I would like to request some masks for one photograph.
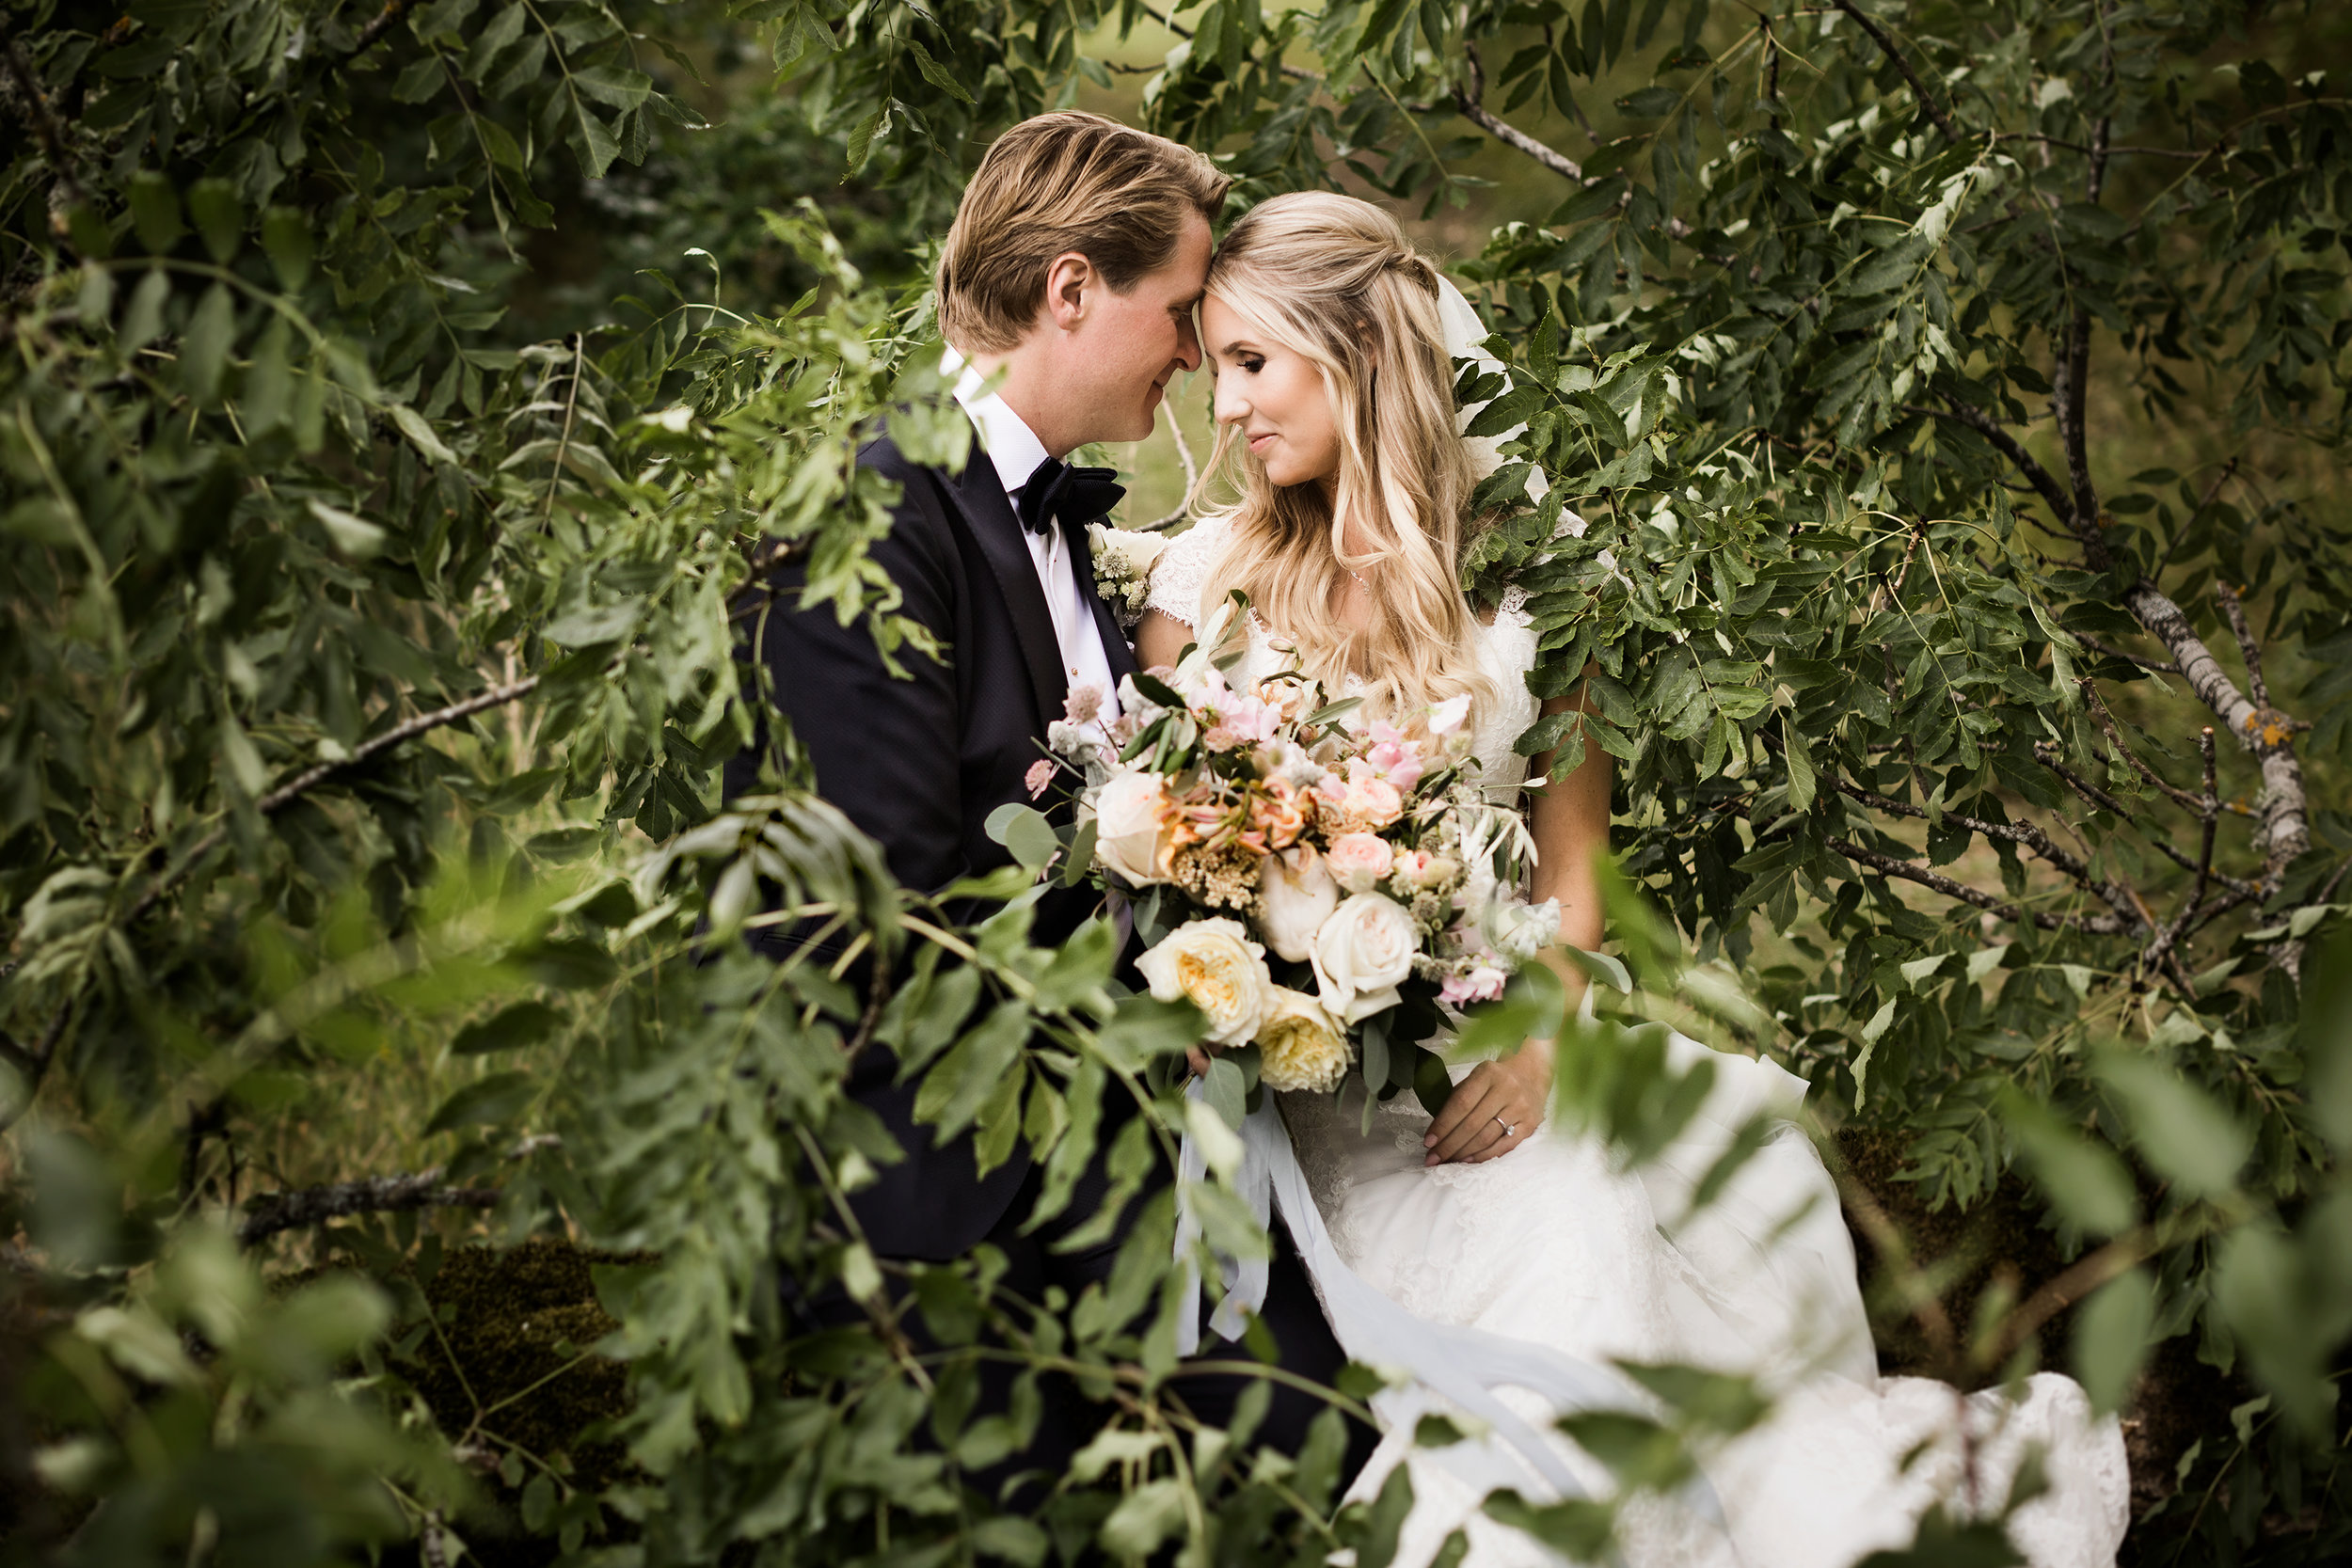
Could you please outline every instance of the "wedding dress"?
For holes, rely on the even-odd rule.
[[[1609,1470],[1549,1427],[1563,1410],[1645,1403],[1613,1362],[1676,1362],[1754,1377],[1775,1401],[1767,1422],[1702,1453],[1705,1481],[1674,1497],[1640,1496],[1619,1514],[1618,1548],[1628,1568],[1843,1568],[1874,1550],[1909,1545],[1920,1516],[1938,1499],[1959,1515],[1997,1510],[2029,1445],[2041,1449],[2051,1489],[2011,1516],[2012,1539],[2036,1568],[2103,1568],[2113,1561],[2128,1518],[2128,1474],[2117,1422],[2094,1419],[2080,1387],[2058,1374],[2035,1374],[2016,1397],[1880,1375],[1833,1183],[1794,1118],[1806,1084],[1770,1062],[1714,1053],[1714,1086],[1691,1128],[1649,1165],[1620,1170],[1597,1139],[1544,1126],[1510,1153],[1482,1164],[1422,1164],[1429,1116],[1409,1093],[1375,1108],[1366,1132],[1361,1092],[1273,1096],[1245,1122],[1244,1196],[1284,1218],[1342,1344],[1354,1359],[1409,1374],[1374,1402],[1385,1436],[1350,1495],[1369,1499],[1397,1465],[1407,1465],[1415,1498],[1395,1561],[1419,1568],[1461,1527],[1471,1547],[1462,1568],[1558,1564],[1557,1554],[1481,1512],[1486,1494],[1509,1486],[1532,1501],[1613,1495]],[[1511,747],[1536,714],[1525,683],[1537,639],[1516,590],[1481,634],[1481,657],[1502,699],[1473,718],[1475,753],[1497,798],[1518,792],[1527,763]],[[1152,567],[1149,605],[1191,626],[1225,525],[1211,518],[1171,542]],[[1716,1200],[1691,1215],[1692,1192],[1742,1126],[1760,1113],[1779,1126]],[[1422,1414],[1445,1413],[1481,1436],[1437,1450],[1413,1446]],[[1253,615],[1246,672],[1255,681],[1284,666],[1282,653]],[[1252,1270],[1228,1264],[1229,1305],[1249,1300]],[[1674,1036],[1677,1068],[1708,1049]]]

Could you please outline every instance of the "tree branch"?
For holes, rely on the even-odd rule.
[[[1947,809],[1942,817],[1988,837],[2025,847],[2111,908],[2121,923],[2116,929],[2130,930],[2149,921],[2126,889],[2093,876],[2086,863],[2053,841],[2045,832],[2032,823],[1998,823]],[[1875,810],[1918,819],[1928,817],[1925,810],[1867,791],[1839,777],[1831,781],[1837,791]]]
[[[1851,0],[1836,0],[1836,8],[1851,17],[1898,69],[1912,88],[1917,101],[1948,140],[1958,142],[1963,138],[1951,117],[1934,98],[1891,39]]]
[[[0,51],[0,56],[24,102],[24,113],[69,205],[82,201],[82,192],[74,173],[63,129],[31,60],[24,55],[18,38],[11,36]],[[66,234],[64,214],[52,211],[49,223],[54,236],[63,239]]]
[[[411,8],[414,0],[387,0],[379,13],[362,27],[355,40],[353,48],[344,57],[346,62],[364,54],[385,36]]]
[[[275,815],[335,774],[361,766],[404,742],[482,711],[516,700],[536,689],[543,677],[534,674],[407,720],[361,744],[344,758],[306,768],[257,800],[256,808],[264,816]],[[0,1131],[12,1123],[29,1105],[72,1018],[73,1004],[69,1000],[53,1018],[39,1045],[29,1050],[1,1033],[0,1054],[14,1063],[26,1080],[24,1103],[0,1118]],[[215,827],[197,841],[176,865],[158,878],[131,907],[118,926],[124,928],[134,925],[226,839],[226,827]]]
[[[1176,6],[1168,12],[1164,12],[1149,5],[1144,5],[1138,8],[1175,36],[1189,40],[1195,37],[1194,30],[1176,22],[1173,18],[1172,10],[1185,8],[1183,5]],[[1279,65],[1280,73],[1295,80],[1319,82],[1323,79],[1321,74],[1282,61]]]
[[[2280,886],[2286,867],[2309,847],[2308,807],[2299,763],[2292,745],[2298,722],[2276,709],[2249,702],[2228,676],[2178,606],[2144,577],[2123,594],[2123,604],[2151,634],[2173,654],[2184,680],[2260,765],[2263,781],[2261,802],[2265,860],[2265,885],[2273,892]]]
[[[261,816],[273,816],[333,775],[362,766],[389,750],[424,734],[526,695],[540,684],[542,676],[532,675],[412,718],[364,742],[344,758],[312,765],[261,797],[255,804]],[[122,924],[134,924],[226,838],[226,828],[215,828],[193,846],[175,869],[159,879],[135,903]]]
[[[441,1166],[416,1173],[374,1178],[268,1195],[249,1202],[235,1233],[240,1245],[248,1248],[284,1230],[310,1227],[352,1214],[442,1207],[488,1208],[495,1205],[501,1194],[495,1189],[441,1186]]]
[[[1475,44],[1466,40],[1462,45],[1468,71],[1468,85],[1457,82],[1452,90],[1456,111],[1498,140],[1531,158],[1560,176],[1580,185],[1588,183],[1581,166],[1562,153],[1498,118],[1482,106],[1485,80],[1483,64]]]
[[[2030,922],[2039,928],[2078,930],[2097,934],[2117,934],[2128,927],[2114,916],[2079,916],[2027,911],[1913,863],[1835,837],[1827,841],[1828,847],[1850,860],[1893,877],[1909,880],[2015,923]]]
[[[2151,659],[2116,647],[2088,634],[2077,632],[2074,636],[2087,647],[2099,654],[2156,672],[2179,673],[2178,666],[2173,661]]]
[[[1173,406],[1164,404],[1171,434],[1184,475],[1184,489],[1177,506],[1168,515],[1146,525],[1147,531],[1155,531],[1168,527],[1180,520],[1185,515],[1199,481],[1199,471],[1194,455],[1181,427],[1181,421]]]
[[[2066,334],[2054,365],[2052,405],[2071,488],[2070,504],[2059,515],[2083,546],[2087,563],[2097,572],[2110,568],[2111,557],[2100,533],[2097,495],[2090,475],[2085,420],[2090,318],[2087,308],[2077,305],[2070,314]]]
[[[1954,420],[1978,432],[2012,462],[2063,523],[2070,521],[2072,508],[2064,490],[2056,479],[1996,420],[1980,409],[1947,396],[1948,409],[1939,409],[1918,404],[1904,404],[1906,412]]]
[[[2228,583],[2216,580],[2215,592],[2241,650],[2249,679],[2249,689],[2252,702],[2261,708],[2269,709],[2270,701],[2263,670],[2260,649],[2251,632],[2239,593]]]

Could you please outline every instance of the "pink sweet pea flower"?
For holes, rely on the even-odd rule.
[[[1418,746],[1407,735],[1383,721],[1374,720],[1368,728],[1374,743],[1365,753],[1365,761],[1402,794],[1409,792],[1424,774],[1425,768]]]
[[[1057,770],[1054,763],[1046,759],[1041,759],[1031,765],[1025,774],[1024,782],[1031,800],[1039,799],[1053,781]]]

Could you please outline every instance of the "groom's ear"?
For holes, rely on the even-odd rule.
[[[1061,331],[1073,330],[1088,311],[1089,294],[1104,287],[1102,276],[1084,253],[1071,250],[1056,257],[1047,265],[1042,309],[1046,321]]]

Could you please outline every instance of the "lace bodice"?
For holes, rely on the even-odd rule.
[[[1518,793],[1526,777],[1527,759],[1514,752],[1515,742],[1534,720],[1538,706],[1525,681],[1535,661],[1537,641],[1522,590],[1507,589],[1493,622],[1480,629],[1479,651],[1484,669],[1499,693],[1498,699],[1471,715],[1472,742],[1487,791],[1499,801]],[[1210,569],[1224,542],[1229,525],[1221,518],[1208,518],[1170,542],[1152,566],[1147,605],[1190,626],[1196,625]],[[1248,631],[1250,654],[1245,669],[1251,681],[1263,679],[1284,668],[1285,659],[1272,631],[1253,611]]]

